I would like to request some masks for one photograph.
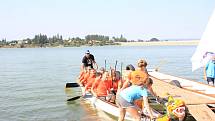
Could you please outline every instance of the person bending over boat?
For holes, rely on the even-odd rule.
[[[210,59],[209,61],[204,68],[204,80],[208,80],[207,81],[209,85],[214,85],[215,75],[215,54],[213,54],[212,57],[211,61]]]
[[[82,60],[82,67],[81,65],[82,70],[85,70],[87,67],[94,68],[94,64],[95,65],[97,70],[98,68],[98,66],[95,60],[94,55],[91,54],[89,50],[88,49],[85,53],[85,55]]]
[[[95,81],[92,86],[91,91],[94,96],[103,100],[106,100],[106,96],[109,94],[110,90],[110,81],[108,79],[109,74],[106,70],[102,76],[102,78],[100,79],[95,80]]]
[[[135,80],[133,77],[133,83],[131,87],[126,88],[120,92],[117,98],[117,102],[116,102],[119,108],[120,114],[118,120],[119,121],[123,121],[126,113],[127,112],[132,116],[135,121],[140,121],[141,119],[141,113],[140,115],[138,107],[134,104],[135,100],[143,98],[141,99],[144,101],[144,105],[146,108],[148,112],[151,119],[152,119],[156,118],[153,116],[151,108],[149,106],[148,100],[147,95],[148,97],[147,91],[147,87],[149,84],[148,78],[147,77],[146,79],[144,74],[139,74],[137,73],[133,76],[135,76]],[[142,109],[143,111],[143,108]]]
[[[96,70],[95,69],[91,69],[90,72],[89,78],[87,79],[83,92],[82,96],[83,95],[84,97],[86,93],[88,90],[89,92],[91,88],[93,83],[94,83],[94,82],[96,78]]]
[[[123,84],[122,88],[120,89],[122,90],[126,88],[136,82],[132,82],[135,80],[131,78],[135,77],[132,75],[135,75],[137,73],[145,75],[144,77],[147,78],[149,78],[149,76],[146,66],[147,68],[147,63],[144,59],[140,59],[139,61],[138,59],[137,68],[137,69],[133,71],[133,66],[131,65],[127,65],[129,66],[127,67],[131,66],[130,67],[132,71],[130,71],[127,75],[126,80]],[[158,98],[157,94],[154,92],[152,86],[149,88],[148,87],[149,92],[154,96]]]

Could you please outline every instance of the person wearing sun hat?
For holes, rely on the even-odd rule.
[[[93,53],[92,55],[88,49],[85,53],[85,55],[82,59],[82,69],[85,70],[87,68],[94,68],[95,65],[97,70],[98,68],[98,66],[96,62]]]

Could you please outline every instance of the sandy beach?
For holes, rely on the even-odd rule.
[[[194,45],[198,45],[199,41],[200,40],[179,40],[175,41],[167,41],[151,42],[119,42],[121,46],[174,46],[178,45],[185,46]]]

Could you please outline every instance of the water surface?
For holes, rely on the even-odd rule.
[[[90,121],[99,120],[113,120],[108,116],[99,111],[94,110],[90,105],[81,99],[73,102],[66,102],[67,96],[76,96],[80,94],[80,90],[74,89],[65,92],[64,86],[68,82],[75,82],[75,81],[80,69],[81,60],[86,50],[89,49],[94,55],[99,66],[104,66],[104,61],[106,60],[108,66],[114,66],[116,60],[118,60],[118,64],[117,69],[120,70],[120,65],[123,61],[123,68],[128,64],[135,65],[138,59],[145,58],[148,63],[148,68],[154,68],[158,67],[161,72],[197,81],[203,81],[203,77],[202,68],[194,72],[191,72],[191,64],[190,59],[195,50],[195,46],[145,46],[131,47],[109,46],[103,46],[101,47],[56,48],[30,48],[8,49],[0,49],[0,93],[1,91],[0,100],[0,120],[7,121],[29,121],[33,120],[42,121],[73,121],[86,120]]]

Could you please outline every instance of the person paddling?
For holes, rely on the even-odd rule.
[[[111,87],[109,80],[108,81],[109,73],[107,71],[105,72],[104,73],[101,78],[96,78],[96,79],[92,86],[91,91],[94,97],[95,96],[97,98],[99,98],[103,100],[106,100],[106,98],[110,91],[110,85]]]
[[[94,82],[96,78],[96,71],[93,69],[91,69],[90,72],[90,74],[86,82],[86,84],[83,91],[82,96],[86,96],[85,95],[88,90],[89,92],[91,88],[93,83],[94,83]]]

